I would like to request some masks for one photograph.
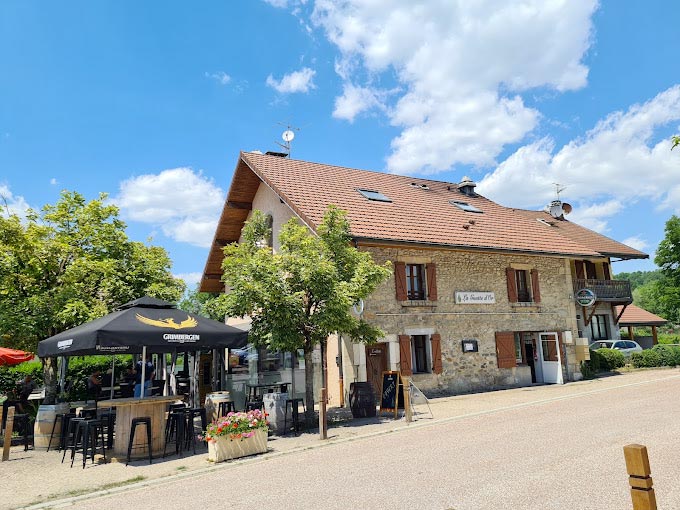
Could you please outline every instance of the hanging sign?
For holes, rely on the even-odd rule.
[[[596,299],[596,295],[591,289],[583,288],[578,290],[575,294],[575,299],[578,304],[585,307],[590,307],[595,303]]]
[[[396,420],[398,413],[398,409],[404,409],[404,398],[403,394],[404,388],[400,373],[397,371],[382,371],[380,410],[381,414],[383,411],[393,413]]]

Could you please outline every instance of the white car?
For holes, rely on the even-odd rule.
[[[629,357],[634,352],[641,352],[643,349],[637,342],[629,340],[599,340],[590,344],[589,349],[594,350],[603,348],[614,349],[621,351],[625,357]]]

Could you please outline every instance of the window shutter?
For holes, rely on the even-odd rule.
[[[514,303],[518,301],[518,297],[515,276],[515,270],[511,268],[506,269],[507,282],[508,298],[511,303]]]
[[[585,279],[584,270],[584,262],[580,260],[576,260],[575,262],[576,276],[577,279]]]
[[[406,277],[405,262],[394,262],[394,268],[396,291],[396,299],[399,301],[403,301],[407,300],[407,292]]]
[[[515,337],[513,332],[498,332],[495,334],[496,342],[496,349],[498,364],[498,368],[512,368],[516,366],[515,341]]]
[[[541,301],[540,291],[539,284],[538,271],[532,268],[531,273],[532,295],[534,303],[540,303]]]
[[[611,277],[610,266],[608,262],[604,262],[603,265],[604,279],[607,280],[611,280]]]
[[[432,369],[433,373],[437,374],[441,374],[443,370],[442,367],[441,342],[441,335],[437,333],[431,335],[432,364]]]
[[[595,264],[591,261],[585,261],[585,264],[587,279],[597,279],[596,268]]]
[[[409,376],[413,375],[411,364],[411,340],[409,335],[398,335],[400,350],[400,370],[403,375]]]
[[[437,293],[436,270],[436,264],[426,264],[426,276],[427,280],[426,282],[427,288],[427,292],[428,300],[433,301],[437,301]]]

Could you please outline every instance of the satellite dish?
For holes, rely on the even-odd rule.
[[[282,133],[282,138],[285,142],[289,142],[293,140],[295,136],[293,131],[289,130],[287,130]]]
[[[570,213],[573,209],[573,207],[568,203],[563,203],[562,206],[563,214],[566,215]]]

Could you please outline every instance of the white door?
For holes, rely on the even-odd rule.
[[[560,351],[558,337],[557,333],[553,332],[547,333],[539,333],[539,361],[542,367],[543,379],[544,383],[550,383],[563,384],[563,377]]]

